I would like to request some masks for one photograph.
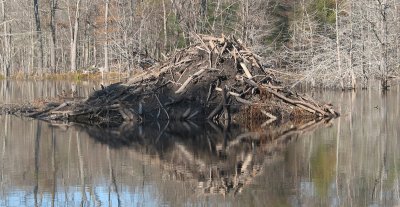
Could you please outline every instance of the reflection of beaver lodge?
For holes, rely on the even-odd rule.
[[[233,118],[234,120],[261,119],[265,121],[284,120],[295,118],[336,117],[338,115],[329,104],[320,104],[308,97],[299,95],[285,87],[276,77],[273,71],[265,68],[261,65],[258,57],[242,44],[240,40],[233,37],[224,37],[218,38],[207,36],[197,36],[198,43],[177,52],[164,62],[149,68],[145,72],[130,79],[123,83],[116,83],[95,92],[89,97],[82,101],[67,101],[63,103],[53,104],[36,110],[28,115],[37,118],[51,120],[63,120],[93,124],[104,123],[113,124],[119,124],[125,121],[140,120],[206,120],[224,120]]]
[[[230,128],[223,127],[212,122],[197,124],[192,122],[154,123],[142,125],[132,124],[126,124],[114,129],[84,126],[83,130],[92,138],[103,144],[116,148],[126,147],[131,149],[133,153],[137,153],[137,159],[145,159],[147,163],[152,163],[156,166],[161,168],[163,179],[189,182],[195,185],[188,185],[195,187],[194,191],[201,194],[235,194],[242,191],[247,185],[252,184],[256,176],[262,173],[264,167],[268,167],[267,163],[272,162],[277,158],[281,157],[282,152],[291,141],[296,140],[299,135],[321,125],[329,124],[323,120],[294,125],[292,123],[279,126],[272,126],[249,130],[233,124]]]

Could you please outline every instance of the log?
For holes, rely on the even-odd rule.
[[[202,69],[200,70],[191,76],[189,76],[189,77],[182,85],[175,93],[178,94],[184,92],[184,91],[187,86],[193,79],[198,77],[200,75],[206,70],[204,69]]]
[[[300,108],[302,108],[305,109],[310,112],[315,111],[319,113],[323,116],[327,116],[326,112],[321,109],[317,108],[314,106],[308,103],[301,101],[293,100],[267,87],[265,87],[266,90],[271,93],[285,101],[294,105],[298,106],[302,105],[300,106],[304,106]]]

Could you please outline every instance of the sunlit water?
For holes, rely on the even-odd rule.
[[[147,126],[125,126],[113,131],[105,131],[75,126],[70,127],[11,116],[0,116],[0,206],[392,206],[400,204],[400,144],[399,140],[400,126],[400,96],[398,87],[394,87],[386,95],[376,89],[354,93],[326,92],[315,92],[314,97],[333,103],[342,114],[330,127],[322,127],[307,133],[293,135],[287,145],[246,141],[235,142],[235,137],[247,130],[237,126],[229,130],[206,124],[184,123],[180,125],[172,125],[165,123],[154,123]],[[14,103],[31,100],[40,97],[55,97],[63,90],[68,90],[71,84],[56,82],[0,82],[0,103]],[[77,85],[80,95],[87,96],[94,86],[90,84]]]

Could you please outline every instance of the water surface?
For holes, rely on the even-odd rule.
[[[210,206],[389,206],[398,205],[400,201],[400,183],[399,176],[400,164],[398,135],[400,131],[399,111],[400,89],[396,87],[386,94],[374,89],[355,93],[325,92],[314,92],[314,97],[323,99],[334,104],[343,115],[339,118],[314,130],[295,131],[279,138],[260,134],[260,129],[249,126],[233,126],[229,129],[207,123],[153,123],[142,126],[125,125],[111,130],[104,130],[79,126],[67,126],[11,116],[0,116],[0,206]],[[59,82],[4,82],[0,83],[0,103],[14,103],[42,97],[55,97],[63,90],[68,90],[71,84]],[[92,84],[78,84],[79,93],[85,97],[93,88]],[[281,131],[274,135],[285,134]]]

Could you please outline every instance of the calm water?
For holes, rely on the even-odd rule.
[[[233,126],[229,129],[206,123],[154,123],[143,126],[126,125],[111,130],[54,124],[10,116],[0,116],[0,206],[392,206],[400,204],[400,119],[400,91],[397,86],[385,95],[374,89],[352,93],[326,92],[313,94],[336,105],[342,116],[328,124],[321,124],[313,130],[294,130],[273,132],[250,126]],[[70,84],[57,82],[0,82],[0,103],[15,103],[41,97],[54,97],[62,91],[71,88]],[[90,84],[77,85],[81,96],[87,95],[94,87]]]

